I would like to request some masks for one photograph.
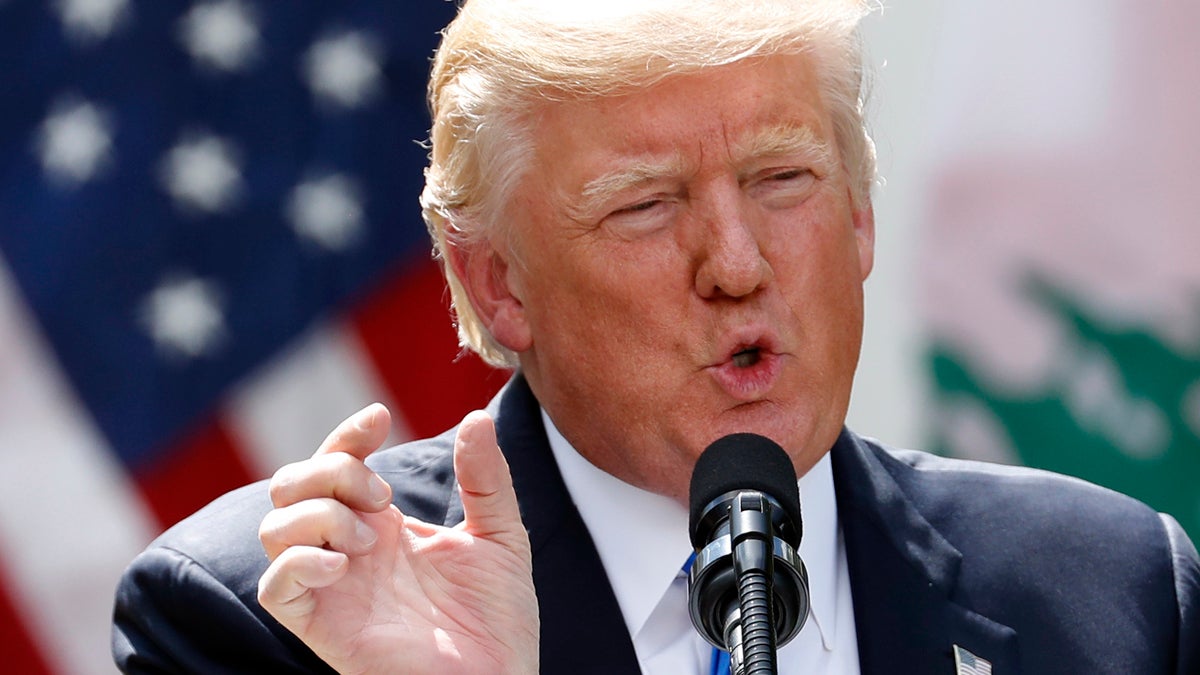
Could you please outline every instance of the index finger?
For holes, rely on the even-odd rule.
[[[383,404],[377,402],[371,404],[344,420],[328,435],[315,452],[314,456],[324,455],[336,452],[342,452],[363,460],[381,445],[386,440],[390,427],[390,413]]]
[[[386,440],[390,424],[390,416],[383,404],[375,403],[346,419],[331,432],[310,459],[283,466],[273,476],[269,485],[269,494],[275,507],[280,508],[308,499],[334,498],[356,509],[372,512],[385,508],[390,501],[390,487],[364,464],[364,459]]]

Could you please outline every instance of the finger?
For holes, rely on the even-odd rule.
[[[370,551],[378,539],[376,531],[353,511],[342,503],[332,499],[310,499],[268,512],[260,524],[259,537],[269,559],[273,560],[289,547],[306,546],[331,549],[351,555],[361,555]]]
[[[497,444],[493,419],[484,411],[475,411],[466,415],[456,435],[454,461],[464,509],[466,531],[477,536],[528,542],[521,518],[508,465]]]
[[[260,605],[284,625],[290,628],[297,627],[310,616],[315,608],[315,598],[311,590],[327,587],[339,581],[349,569],[347,556],[338,552],[309,547],[292,547],[285,551],[271,563],[259,581],[257,597]]]
[[[367,467],[361,459],[346,453],[335,452],[328,454],[318,454],[309,459],[281,467],[271,479],[268,490],[273,504],[277,509],[311,499],[332,498],[342,502],[354,509],[367,512],[374,512],[387,508],[391,498],[391,488],[385,481]]]
[[[369,405],[342,421],[325,439],[316,451],[315,456],[338,452],[346,453],[363,460],[382,444],[386,440],[390,427],[390,413],[383,404],[377,402]]]

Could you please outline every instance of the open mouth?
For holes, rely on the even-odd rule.
[[[757,364],[761,359],[761,348],[753,346],[743,349],[733,354],[731,358],[733,365],[739,368],[748,368]]]
[[[781,375],[783,367],[783,360],[770,337],[756,339],[753,335],[744,340],[734,344],[732,353],[714,365],[710,371],[716,382],[726,393],[735,399],[744,402],[758,401],[769,395]]]

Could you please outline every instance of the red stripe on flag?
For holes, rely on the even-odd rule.
[[[39,675],[52,675],[52,671],[27,627],[23,622],[7,589],[8,576],[0,568],[0,637],[0,643],[4,648],[3,660],[5,672]]]
[[[508,378],[509,373],[490,368],[472,353],[459,357],[457,338],[451,323],[447,289],[438,264],[425,256],[402,265],[402,271],[389,280],[354,311],[351,320],[391,398],[400,408],[410,430],[418,437],[433,436],[458,423],[466,412],[484,406]]]
[[[144,500],[163,528],[168,527],[189,515],[223,493],[257,479],[242,457],[230,434],[215,420],[200,425],[174,445],[171,452],[162,453],[159,460],[136,471],[135,478]]]

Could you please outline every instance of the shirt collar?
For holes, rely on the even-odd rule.
[[[542,417],[550,444],[566,487],[589,531],[605,569],[631,636],[636,636],[692,552],[688,534],[688,509],[669,498],[632,486],[597,468],[573,449],[543,410]],[[808,571],[810,594],[810,620],[820,632],[822,645],[828,651],[835,643],[837,574],[845,572],[838,567],[837,514],[830,460],[827,453],[799,482],[804,532],[799,553]]]

